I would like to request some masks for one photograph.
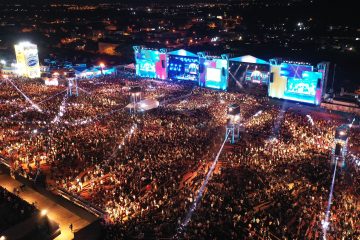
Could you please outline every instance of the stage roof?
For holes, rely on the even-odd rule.
[[[266,61],[252,56],[250,55],[247,55],[243,56],[229,59],[230,61],[234,61],[247,63],[260,64],[268,64],[270,63]]]
[[[168,55],[175,55],[182,56],[193,57],[197,57],[199,56],[195,54],[190,52],[183,49],[179,49],[181,50],[171,51],[173,52],[168,52]]]

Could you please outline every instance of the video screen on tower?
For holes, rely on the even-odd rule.
[[[206,78],[206,82],[220,82],[221,80],[221,69],[213,68],[207,68]]]
[[[197,57],[182,56],[174,55],[168,55],[168,77],[169,79],[180,80],[185,80],[198,81],[199,67],[199,58]]]
[[[199,77],[200,75],[199,84],[202,86],[208,87],[209,88],[225,90],[227,89],[228,73],[227,69],[228,69],[228,59],[218,58],[209,59],[201,58],[200,61],[200,72]]]
[[[297,101],[301,102],[314,104],[316,105],[320,104],[322,91],[322,82],[323,76],[321,72],[317,72],[313,71],[313,67],[309,65],[301,65],[285,63],[281,63],[280,65],[272,65],[271,70],[273,74],[273,78],[269,86],[269,96],[282,99]]]

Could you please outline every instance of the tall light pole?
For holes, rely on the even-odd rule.
[[[105,65],[102,61],[99,65],[101,69],[101,74],[104,75],[103,70],[105,67]]]

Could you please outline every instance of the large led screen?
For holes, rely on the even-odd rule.
[[[157,50],[145,49],[140,49],[139,51],[135,52],[136,68],[136,74],[141,77],[156,78],[162,79],[166,79],[166,65],[165,63],[166,59],[166,55],[165,53],[161,53]]]
[[[286,63],[282,63],[281,66],[281,76],[284,76],[292,78],[302,79],[303,77],[303,73],[306,72],[312,72],[313,70],[313,66],[309,65],[299,65]]]
[[[204,61],[200,61],[202,65],[200,73],[200,85],[210,88],[225,90],[227,89],[228,73],[228,60],[226,59],[219,58],[217,59],[204,59]]]
[[[216,82],[221,82],[221,69],[213,68],[207,68],[206,71],[207,71],[206,74],[206,82],[211,82],[209,81]]]
[[[269,72],[267,72],[256,70],[247,70],[245,76],[245,81],[248,82],[260,84],[268,84],[269,78]]]
[[[269,91],[269,96],[272,97],[289,100],[314,104],[319,105],[321,101],[322,81],[322,72],[314,72],[312,66],[304,65],[299,65],[293,64],[283,63],[280,65],[275,65],[271,66],[271,70],[273,74],[272,82],[270,80]]]
[[[257,64],[245,63],[234,61],[230,61],[229,70],[229,78],[230,80],[233,84],[237,82],[241,84],[253,83],[258,84],[267,85],[269,81],[270,75],[269,65],[261,64]]]
[[[168,77],[169,79],[180,80],[185,80],[198,81],[199,67],[199,58],[197,57],[182,56],[172,55],[168,55]]]

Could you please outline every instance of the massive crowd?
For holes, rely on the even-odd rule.
[[[310,109],[302,109],[295,105],[287,106],[271,102],[265,95],[257,94],[221,92],[194,87],[191,83],[169,83],[152,80],[140,80],[125,74],[124,76],[108,77],[79,81],[79,97],[67,97],[65,86],[54,87],[44,86],[41,82],[12,79],[12,83],[2,84],[0,91],[0,155],[10,162],[14,171],[37,180],[39,175],[46,176],[46,184],[52,188],[60,188],[86,200],[105,212],[104,221],[104,239],[162,239],[175,237],[187,239],[317,239],[322,236],[324,215],[327,207],[333,168],[330,164],[335,128],[345,121],[337,118],[325,118]],[[338,170],[332,203],[328,236],[332,239],[358,239],[360,235],[359,194],[359,169],[355,160],[359,158],[357,148],[360,142],[358,129],[352,128],[349,145],[351,151],[346,168]],[[225,136],[226,110],[229,103],[238,103],[241,108],[242,138],[234,145],[226,145],[201,201],[197,205],[191,220],[186,227],[180,228],[196,198],[200,188]],[[141,86],[143,98],[157,98],[161,104],[157,109],[133,115],[125,108],[129,101],[129,90],[130,86]],[[306,115],[312,115],[312,123]]]

